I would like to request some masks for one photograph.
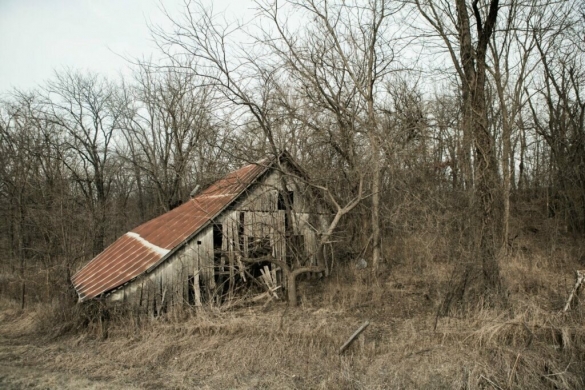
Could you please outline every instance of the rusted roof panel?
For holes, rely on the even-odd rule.
[[[247,188],[267,170],[268,160],[264,160],[258,163],[247,165],[218,181],[192,199],[170,211],[139,226],[118,239],[73,276],[72,281],[79,295],[80,301],[90,299],[112,290],[133,279],[163,261],[235,200]]]

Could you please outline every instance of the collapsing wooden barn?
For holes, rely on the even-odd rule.
[[[183,204],[168,212],[141,225],[120,237],[73,276],[72,281],[81,301],[99,298],[136,304],[156,313],[173,304],[188,304],[196,306],[213,301],[218,302],[234,294],[234,290],[256,276],[258,271],[270,264],[272,276],[278,274],[272,263],[253,263],[253,259],[275,258],[294,267],[315,263],[319,232],[324,228],[324,216],[309,210],[314,203],[310,189],[303,180],[304,174],[286,152],[277,157],[247,165],[229,174]]]

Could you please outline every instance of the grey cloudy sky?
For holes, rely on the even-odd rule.
[[[156,50],[149,35],[148,22],[164,26],[166,20],[160,9],[160,0],[0,0],[0,95],[14,88],[31,89],[50,78],[55,70],[69,68],[93,71],[111,77],[116,77],[119,73],[126,74],[129,66],[121,56],[134,57],[150,56]],[[239,17],[248,12],[252,5],[252,0],[208,0],[217,11],[225,9]],[[183,6],[183,0],[162,0],[165,8],[172,14],[176,14]]]

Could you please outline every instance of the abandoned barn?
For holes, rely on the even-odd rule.
[[[322,215],[311,211],[312,202],[310,189],[303,181],[304,174],[286,152],[277,157],[249,164],[229,174],[176,208],[137,227],[119,238],[74,275],[72,281],[80,302],[96,298],[125,302],[143,307],[148,311],[159,312],[174,304],[200,305],[206,302],[219,302],[234,295],[236,290],[252,280],[265,270],[274,276],[274,280],[282,280],[279,270],[271,263],[253,263],[254,259],[275,258],[294,267],[315,263],[318,235],[325,222]]]

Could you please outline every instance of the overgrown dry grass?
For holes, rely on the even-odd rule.
[[[455,262],[448,261],[449,243],[439,236],[398,237],[392,244],[397,255],[380,278],[372,278],[368,270],[357,270],[350,264],[339,268],[325,281],[304,280],[301,284],[301,306],[293,309],[280,302],[229,311],[208,309],[199,313],[173,312],[164,318],[147,319],[130,312],[110,314],[110,320],[99,323],[98,306],[67,310],[62,300],[22,312],[17,306],[3,305],[0,323],[0,361],[10,372],[0,372],[0,387],[65,388],[154,388],[332,389],[585,389],[585,308],[579,303],[568,313],[560,312],[573,282],[573,271],[581,267],[583,244],[573,238],[557,235],[551,238],[547,226],[539,226],[538,232],[522,233],[514,243],[510,255],[502,261],[502,275],[508,290],[508,302],[505,308],[490,309],[485,305],[453,307],[441,316],[439,310],[449,289]],[[346,353],[340,356],[337,349],[365,319],[372,323]]]

